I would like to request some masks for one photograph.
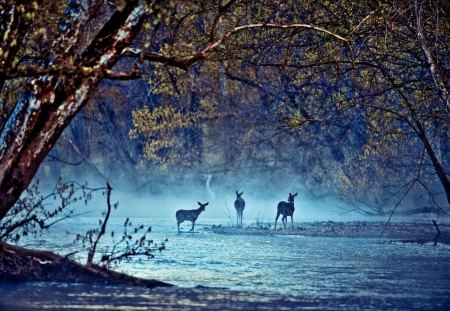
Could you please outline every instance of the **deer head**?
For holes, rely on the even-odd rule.
[[[241,198],[241,196],[242,196],[244,192],[238,193],[238,191],[236,191],[237,199]]]
[[[293,194],[289,193],[289,197],[288,200],[291,204],[292,203],[294,202],[294,198],[299,194],[297,193]]]
[[[199,202],[198,203],[200,207],[200,210],[203,211],[205,210],[205,207],[210,203],[208,202],[204,204],[203,204]]]

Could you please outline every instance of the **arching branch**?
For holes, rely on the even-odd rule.
[[[133,51],[136,56],[141,56],[148,61],[160,63],[186,70],[195,63],[208,57],[212,53],[217,50],[219,46],[223,44],[232,37],[242,32],[252,29],[310,29],[333,37],[338,40],[343,42],[348,45],[349,41],[347,38],[323,28],[308,24],[287,24],[265,23],[259,23],[255,24],[249,24],[236,27],[232,30],[226,33],[220,38],[210,43],[199,52],[196,53],[192,56],[184,58],[176,56],[169,56],[157,53],[148,53],[144,52],[142,56],[140,51]]]

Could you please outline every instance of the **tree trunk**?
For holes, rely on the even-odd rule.
[[[447,201],[450,206],[450,181],[444,169],[436,155],[429,141],[422,128],[419,128],[419,137],[422,141],[431,161],[440,181],[444,188],[444,190],[446,194]]]
[[[421,47],[426,57],[429,67],[431,76],[433,80],[435,86],[441,99],[446,106],[450,112],[450,95],[448,89],[448,81],[446,81],[446,77],[442,73],[434,56],[429,46],[428,42],[426,38],[424,29],[423,27],[422,18],[418,2],[417,0],[415,2],[415,7],[416,27],[418,39]]]
[[[33,79],[29,86],[29,90],[21,95],[0,136],[0,220],[4,218],[7,213],[30,183],[41,163],[53,146],[64,129],[88,101],[102,79],[104,70],[112,68],[120,58],[125,48],[127,48],[140,30],[145,17],[144,5],[135,0],[129,0],[124,8],[113,13],[109,19],[81,56],[77,59],[76,63],[96,70],[90,75],[76,73],[69,75],[48,75]]]

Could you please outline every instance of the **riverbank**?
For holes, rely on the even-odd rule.
[[[141,286],[150,288],[161,287],[168,287],[173,285],[161,281],[138,278],[111,270],[106,269],[96,265],[86,266],[79,263],[71,259],[67,256],[63,256],[47,251],[28,249],[4,243],[0,243],[0,283],[7,283],[30,282],[57,282],[98,284],[107,285],[128,285]]]
[[[295,223],[292,229],[290,221],[285,229],[282,224],[278,224],[276,231],[272,224],[254,224],[247,226],[240,227],[216,225],[204,229],[209,230],[216,234],[239,235],[291,235],[306,236],[329,237],[371,238],[379,238],[384,241],[395,240],[406,242],[414,242],[421,243],[434,242],[437,236],[438,232],[434,224],[430,221],[429,223],[421,222],[377,222],[357,221],[347,222],[320,221],[308,223]],[[450,244],[450,226],[441,224],[438,228],[440,233],[436,243]]]

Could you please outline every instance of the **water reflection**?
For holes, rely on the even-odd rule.
[[[271,235],[233,235],[215,234],[203,227],[210,224],[197,224],[197,234],[176,234],[176,224],[172,219],[164,220],[141,219],[134,221],[153,226],[152,238],[157,242],[169,238],[166,250],[156,254],[155,260],[126,263],[119,270],[143,277],[157,279],[187,288],[149,290],[137,288],[116,288],[97,286],[87,288],[82,286],[55,284],[52,289],[42,285],[30,284],[1,290],[6,293],[2,299],[4,307],[7,300],[14,302],[14,297],[23,297],[25,308],[36,301],[49,306],[53,303],[70,303],[70,307],[77,309],[79,304],[92,308],[104,304],[115,309],[131,304],[127,310],[137,310],[162,307],[169,309],[182,305],[186,309],[246,309],[250,308],[270,309],[355,310],[404,310],[408,309],[433,310],[446,310],[450,303],[450,248],[439,246],[380,242],[380,238],[360,238]],[[84,223],[78,221],[65,226],[62,231],[52,233],[39,241],[39,246],[50,247],[65,255],[77,249],[64,232],[74,232],[89,224],[89,219]],[[111,228],[118,231],[124,222],[112,220]],[[228,289],[199,289],[198,285]],[[33,241],[27,241],[31,247],[36,246]]]
[[[285,296],[206,288],[166,288],[148,289],[137,287],[66,284],[57,284],[27,283],[23,284],[0,284],[1,295],[0,310],[143,310],[254,310],[395,310],[447,310],[449,300],[439,300],[439,296],[420,300],[399,297],[394,294],[387,296],[368,292],[368,296],[338,295],[331,297],[321,296],[311,297],[307,295],[302,297],[294,296]]]

